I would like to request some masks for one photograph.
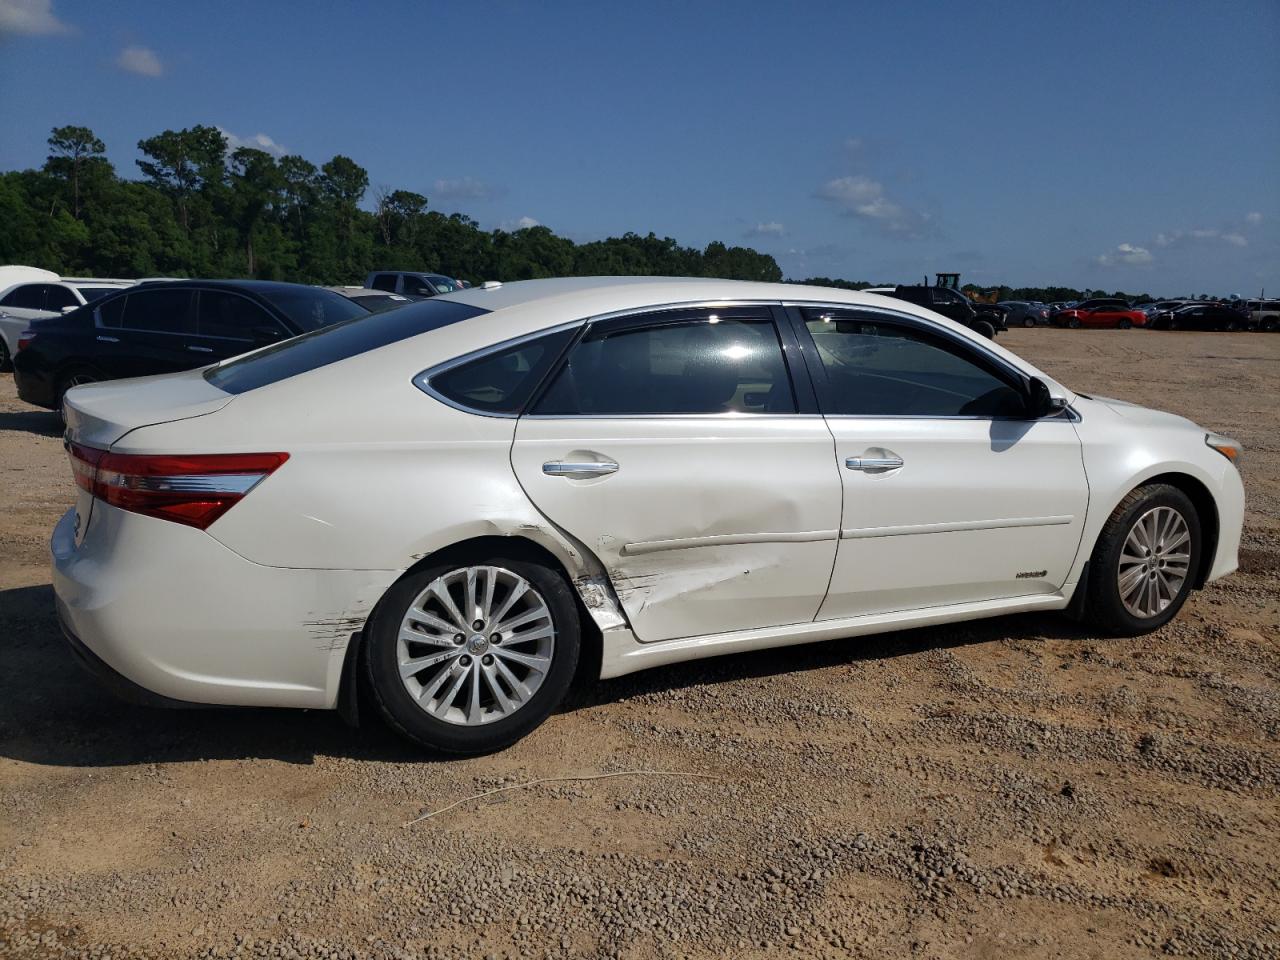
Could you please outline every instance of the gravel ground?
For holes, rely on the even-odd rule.
[[[1073,387],[1170,409],[1244,441],[1249,508],[1239,573],[1194,596],[1177,620],[1155,635],[1126,642],[1095,639],[1059,616],[1023,616],[683,664],[603,683],[582,694],[526,741],[495,757],[443,761],[417,754],[376,725],[350,731],[333,714],[275,711],[155,711],[118,704],[81,674],[63,647],[52,614],[45,539],[73,492],[53,417],[19,404],[8,376],[0,384],[0,955],[27,957],[904,957],[1280,957],[1280,336],[1033,330],[1000,339]],[[696,771],[716,778],[646,775],[550,784],[498,794],[407,827],[405,821],[475,793],[530,780],[633,770]]]

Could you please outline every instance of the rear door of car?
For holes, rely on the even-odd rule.
[[[135,377],[189,369],[208,361],[187,349],[188,338],[194,333],[194,307],[195,291],[189,287],[179,287],[163,284],[153,288],[131,290],[126,296],[113,299],[100,306],[96,312],[97,322],[95,362],[112,377]]]
[[[282,322],[258,302],[238,292],[225,289],[202,288],[197,293],[195,330],[186,339],[186,349],[194,365],[201,365],[235,356],[265,344],[289,338],[294,335]]]
[[[676,310],[606,319],[590,325],[516,430],[511,463],[531,502],[553,523],[576,538],[604,564],[639,640],[646,642],[812,621],[821,605],[833,565],[840,511],[840,479],[834,467],[832,438],[818,411],[791,334],[777,306],[760,305]]]
[[[52,315],[46,308],[47,292],[51,284],[37,283],[19,285],[8,292],[0,302],[0,313],[7,317],[25,322],[46,318]]]

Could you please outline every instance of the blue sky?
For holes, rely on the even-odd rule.
[[[913,3],[594,2],[177,3],[0,0],[0,170],[40,165],[50,127],[73,122],[94,128],[122,174],[137,177],[135,142],[158,131],[203,123],[318,162],[346,153],[369,170],[371,183],[422,191],[435,209],[465,211],[487,227],[537,221],[577,240],[648,230],[699,246],[715,238],[774,253],[787,275],[906,281],[936,270],[957,270],[975,283],[1064,284],[1169,293],[1280,293],[1280,4],[1273,0],[1233,2]]]

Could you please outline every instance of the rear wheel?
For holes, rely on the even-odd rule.
[[[556,571],[529,561],[495,557],[480,561],[437,564],[401,579],[385,596],[369,626],[364,658],[375,699],[391,727],[423,746],[450,753],[477,754],[505,748],[536,728],[560,702],[573,678],[579,654],[580,630],[577,608],[570,588]]]
[[[1024,317],[1023,326],[1029,328],[1033,327],[1037,324],[1035,320],[1032,316],[1028,316]]]
[[[996,331],[994,325],[987,321],[983,320],[978,320],[973,325],[972,329],[983,336],[988,339],[994,339],[996,335]]]
[[[1072,329],[1076,329],[1080,328],[1081,324],[1079,319],[1073,318],[1068,321],[1068,327]]]
[[[10,371],[12,363],[7,344],[2,337],[0,340],[0,372]]]
[[[1103,632],[1115,636],[1134,636],[1158,629],[1175,616],[1189,594],[1200,559],[1201,527],[1194,506],[1184,493],[1171,485],[1155,484],[1132,491],[1118,505],[1104,527],[1091,556],[1086,598],[1086,619]]]
[[[56,411],[60,419],[63,419],[63,398],[66,392],[76,386],[92,383],[100,382],[102,378],[96,372],[83,368],[77,368],[63,374],[57,382],[55,401],[56,405]]]
[[[1119,329],[1123,330],[1127,330],[1131,328],[1132,324],[1130,320],[1126,319],[1121,319],[1117,325]]]

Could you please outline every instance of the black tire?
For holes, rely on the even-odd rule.
[[[1121,319],[1117,325],[1119,330],[1127,330],[1131,328],[1132,324],[1128,319]]]
[[[1026,316],[1023,321],[1023,327],[1030,328],[1035,326],[1036,322],[1034,318],[1030,316]]]
[[[1193,504],[1181,490],[1166,484],[1153,484],[1135,489],[1124,498],[1111,514],[1096,543],[1090,561],[1086,588],[1084,620],[1104,635],[1122,637],[1136,636],[1157,630],[1176,616],[1193,587],[1201,558],[1202,536],[1200,522]],[[1169,507],[1181,514],[1190,535],[1190,555],[1187,574],[1176,594],[1163,610],[1150,617],[1137,617],[1126,608],[1121,598],[1118,580],[1120,563],[1126,540],[1140,518],[1156,507]]]
[[[1179,321],[1174,319],[1170,319],[1167,323],[1167,329],[1171,331],[1175,331],[1179,329],[1180,325]]]
[[[10,356],[7,344],[1,336],[0,338],[0,372],[9,372],[12,368],[12,360]]]
[[[996,331],[994,325],[985,320],[978,320],[971,325],[973,330],[988,339],[994,340],[996,336]]]
[[[387,723],[400,734],[425,747],[447,753],[472,755],[488,753],[508,747],[540,725],[560,703],[573,680],[580,652],[580,625],[578,608],[570,586],[558,572],[536,562],[493,556],[462,558],[430,566],[401,578],[383,597],[367,627],[362,653],[372,695]],[[413,602],[436,580],[450,572],[476,566],[499,567],[525,580],[547,605],[555,632],[551,663],[542,681],[527,701],[502,718],[474,726],[431,717],[410,693],[400,675],[398,641],[401,623]]]
[[[1072,329],[1076,329],[1080,328],[1081,324],[1080,319],[1073,318],[1068,321],[1068,327]]]
[[[1221,330],[1224,332],[1237,332],[1239,328],[1239,324],[1235,320],[1230,320],[1223,323]]]

